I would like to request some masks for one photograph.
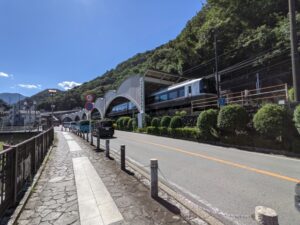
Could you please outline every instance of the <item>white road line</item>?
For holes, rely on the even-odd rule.
[[[66,132],[62,132],[63,135],[66,140],[73,140],[73,138],[70,134]]]
[[[67,140],[67,143],[69,147],[69,150],[72,152],[77,151],[81,151],[82,149],[75,140]]]
[[[123,217],[120,212],[107,189],[88,158],[86,157],[81,157],[77,158],[72,158],[75,177],[78,200],[80,219],[81,225],[111,225],[123,221]]]

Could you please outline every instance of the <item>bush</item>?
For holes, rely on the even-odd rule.
[[[175,129],[176,128],[181,128],[182,126],[182,122],[181,117],[177,116],[176,116],[172,117],[172,118],[170,122],[169,128]]]
[[[160,122],[159,118],[154,117],[151,122],[151,126],[155,127],[159,127],[160,126]]]
[[[283,135],[285,130],[283,126],[286,126],[285,122],[287,115],[286,109],[282,106],[274,104],[267,104],[258,110],[253,119],[254,127],[256,131],[263,135],[263,136],[271,138],[276,138]]]
[[[169,116],[163,116],[160,122],[160,126],[163,127],[167,127],[165,128],[169,127],[171,119],[171,117]]]
[[[216,129],[217,127],[218,111],[213,109],[209,109],[201,112],[197,120],[197,126],[202,134],[205,138],[210,138],[212,135],[212,129]]]
[[[295,100],[295,93],[294,88],[290,88],[288,92],[288,97],[290,102],[294,102]]]
[[[127,126],[127,130],[128,130],[132,131],[136,129],[136,119],[135,118],[131,118],[128,122]]]
[[[121,129],[121,128],[122,124],[121,126],[123,118],[121,117],[119,117],[116,122],[117,128],[117,129]]]
[[[138,126],[137,119],[135,118],[133,121],[132,126],[134,131],[135,130],[139,127]]]
[[[158,135],[159,133],[159,132],[158,128],[153,126],[150,126],[146,128],[146,132],[149,134],[151,134]]]
[[[300,105],[298,105],[295,110],[294,112],[293,119],[295,123],[297,128],[299,127],[300,129]]]
[[[144,117],[144,126],[146,127],[151,125],[151,117],[147,114],[145,114]]]
[[[246,111],[242,106],[238,105],[229,105],[222,107],[218,115],[217,122],[217,124],[221,131],[229,133],[234,133],[237,131],[242,131],[246,129],[248,121],[248,115]]]
[[[182,116],[183,117],[187,115],[187,112],[184,110],[180,111],[176,111],[175,113],[175,116]]]
[[[123,117],[121,124],[121,129],[126,130],[128,129],[128,124],[131,118],[129,117]]]
[[[163,136],[168,136],[168,128],[166,127],[159,127],[158,130],[160,135]]]

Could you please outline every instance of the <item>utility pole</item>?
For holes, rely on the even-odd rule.
[[[217,34],[215,30],[214,35],[214,42],[215,58],[215,71],[216,87],[218,99],[219,102],[220,96],[220,89],[219,80],[218,65],[218,53],[217,38]]]
[[[298,43],[297,38],[296,23],[295,4],[295,0],[289,0],[289,11],[290,27],[290,31],[291,51],[292,70],[293,80],[293,85],[295,93],[295,101],[298,102],[300,101],[300,64],[299,59],[300,61],[298,50]]]

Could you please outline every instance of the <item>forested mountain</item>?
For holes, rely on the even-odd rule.
[[[11,105],[16,103],[20,100],[24,100],[23,99],[27,97],[25,96],[24,96],[18,93],[0,93],[0,99],[4,101],[7,104],[11,104]]]
[[[127,60],[121,63],[114,69],[110,70],[93,80],[85,83],[80,86],[65,92],[59,93],[54,98],[58,109],[71,109],[79,106],[83,106],[83,96],[88,93],[93,93],[98,97],[102,96],[108,89],[116,88],[124,78],[133,74],[142,74],[148,69],[153,69],[193,77],[195,77],[200,74],[211,74],[214,68],[214,61],[212,60],[214,56],[214,34],[217,34],[220,58],[220,69],[225,68],[247,59],[254,57],[263,52],[268,52],[263,57],[268,59],[279,55],[289,48],[289,31],[288,10],[288,1],[284,0],[207,0],[206,5],[188,22],[186,26],[177,38],[153,50],[138,54]],[[40,104],[40,108],[49,109],[49,103],[44,99]],[[300,30],[300,15],[298,12],[297,17],[298,22],[297,29]],[[296,0],[297,9],[300,9],[300,0]],[[201,64],[196,71],[189,69]],[[261,59],[261,64],[265,59]]]

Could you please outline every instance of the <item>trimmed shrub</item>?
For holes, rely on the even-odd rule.
[[[146,132],[146,128],[138,128],[137,127],[136,132],[141,133],[145,133]]]
[[[160,126],[160,122],[159,118],[155,117],[154,117],[151,122],[151,126],[155,127],[159,127]]]
[[[166,127],[159,127],[158,130],[160,135],[163,136],[168,136],[168,128]]]
[[[118,129],[123,130],[127,130],[128,128],[128,123],[131,118],[129,117],[121,117],[119,118],[118,118],[116,122],[117,128]]]
[[[159,132],[158,128],[153,126],[150,126],[146,128],[146,132],[149,134],[151,134],[158,135],[159,133]]]
[[[274,104],[267,104],[258,110],[253,119],[254,126],[255,130],[264,136],[270,138],[276,138],[282,136],[283,136],[284,132],[285,132],[285,128],[284,128],[287,115],[286,109],[282,106]]]
[[[295,123],[297,128],[300,128],[300,105],[298,105],[295,110],[294,112],[293,119]]]
[[[133,120],[132,124],[133,130],[136,130],[138,127],[137,119],[136,118],[134,119]]]
[[[163,116],[160,122],[160,126],[163,127],[167,127],[165,128],[169,127],[171,119],[171,117],[169,116]]]
[[[294,88],[290,88],[288,92],[288,95],[289,101],[294,102],[295,100],[295,93]]]
[[[177,129],[182,129],[182,132],[181,133],[183,138],[190,139],[198,139],[200,135],[200,133],[199,129],[190,127],[185,127],[183,128],[179,128]]]
[[[146,127],[151,125],[151,117],[147,114],[145,114],[144,117],[144,126]]]
[[[133,131],[132,130],[136,129],[135,124],[136,126],[136,119],[132,118],[128,121],[127,128],[127,130]]]
[[[209,109],[201,112],[197,120],[197,126],[204,137],[205,138],[210,138],[212,135],[212,129],[216,129],[217,127],[218,111],[213,109]]]
[[[169,128],[175,129],[176,128],[181,128],[182,126],[182,121],[180,116],[176,116],[172,117],[172,118],[170,122]]]
[[[218,115],[217,121],[217,125],[220,130],[227,133],[234,133],[237,131],[242,131],[246,129],[248,121],[249,121],[247,112],[246,111],[243,106],[232,104],[234,105],[229,105],[222,107]]]
[[[116,123],[117,129],[121,129],[121,122],[122,124],[121,120],[122,122],[122,117],[121,117],[117,119]]]

